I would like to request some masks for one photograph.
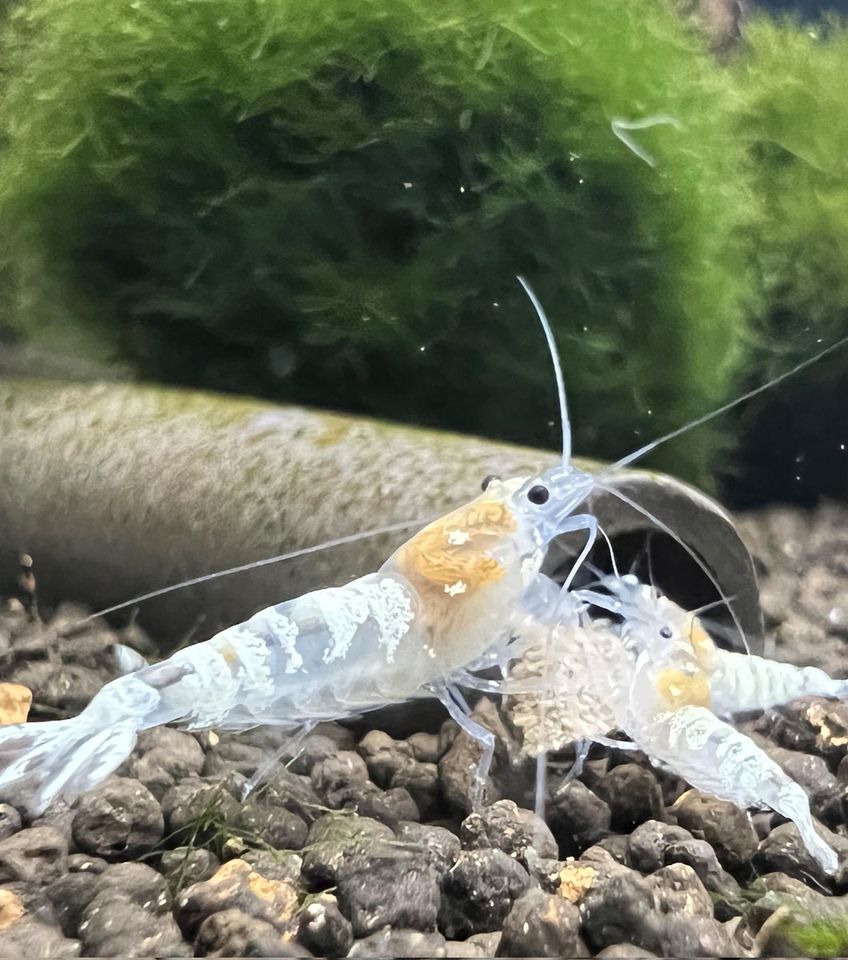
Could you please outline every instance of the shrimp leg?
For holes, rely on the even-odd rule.
[[[821,839],[815,829],[806,792],[746,736],[718,718],[707,707],[685,706],[656,716],[640,729],[628,730],[636,743],[651,756],[663,761],[676,773],[697,789],[743,807],[769,807],[795,823],[807,848],[828,873],[835,873],[839,860],[833,849]]]
[[[486,782],[494,756],[495,738],[493,733],[470,716],[471,711],[461,692],[452,684],[439,682],[430,685],[430,689],[445,707],[451,717],[460,726],[461,730],[469,735],[481,745],[481,756],[476,767],[474,785],[471,798],[472,808],[476,810],[482,807]]]
[[[242,799],[246,798],[264,782],[273,769],[281,760],[285,756],[294,756],[305,738],[317,724],[318,720],[310,720],[303,723],[275,752],[273,756],[260,765],[244,785]]]

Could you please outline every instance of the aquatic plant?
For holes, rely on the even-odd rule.
[[[739,95],[737,141],[748,154],[759,213],[752,220],[751,253],[764,306],[758,319],[753,375],[759,380],[789,366],[818,347],[848,334],[848,121],[845,116],[843,91],[848,88],[848,29],[836,20],[804,28],[790,20],[776,21],[762,16],[746,25],[747,54],[732,68]],[[845,402],[845,384],[848,379],[848,354],[841,352],[822,364],[816,375],[791,384],[746,411],[738,468],[744,473],[750,495],[759,499],[779,495],[810,499],[829,494],[848,498],[848,406]]]
[[[296,400],[530,442],[556,444],[555,397],[542,343],[513,277],[524,271],[551,309],[565,353],[581,452],[613,456],[726,398],[743,356],[752,279],[741,253],[751,205],[740,152],[731,149],[733,86],[698,36],[665,0],[600,0],[586,5],[544,0],[471,0],[459,6],[447,0],[306,0],[294,5],[281,0],[19,0],[0,35],[0,58],[9,68],[0,81],[0,206],[7,327],[55,347],[130,360],[141,376]],[[718,438],[707,429],[676,445],[664,462],[679,474],[703,478]],[[628,131],[619,121],[674,120]]]

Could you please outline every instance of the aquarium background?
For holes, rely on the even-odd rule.
[[[16,0],[5,3],[0,38],[0,329],[6,354],[46,357],[72,377],[117,376],[255,395],[552,447],[560,437],[554,385],[543,338],[514,275],[526,273],[552,318],[563,357],[578,452],[611,460],[779,373],[848,333],[848,123],[842,103],[848,80],[848,29],[832,5],[708,3],[532,0],[407,1],[286,0]],[[736,505],[848,495],[847,350],[655,454],[651,463],[717,492]]]

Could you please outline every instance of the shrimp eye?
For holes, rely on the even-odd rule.
[[[535,485],[528,491],[527,496],[531,503],[538,505],[541,505],[547,502],[549,498],[549,491],[544,485]]]
[[[673,636],[673,632],[671,628],[667,626],[663,626],[659,632],[660,636],[665,639],[671,639]]]
[[[481,484],[481,489],[485,492],[492,482],[499,481],[500,477],[497,475],[487,475],[484,479]]]

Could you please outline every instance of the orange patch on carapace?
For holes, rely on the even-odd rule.
[[[228,664],[232,664],[236,662],[238,658],[236,651],[231,646],[227,645],[221,648],[220,653],[223,658]]]
[[[672,709],[678,709],[685,706],[699,706],[709,708],[711,704],[711,695],[709,683],[705,674],[699,671],[691,674],[675,668],[668,668],[660,673],[657,682],[657,689],[667,708]]]
[[[502,500],[476,500],[432,523],[401,548],[397,560],[401,572],[418,587],[427,587],[449,595],[470,593],[489,583],[495,582],[504,576],[503,566],[487,551],[499,540],[517,530],[514,516]]]

